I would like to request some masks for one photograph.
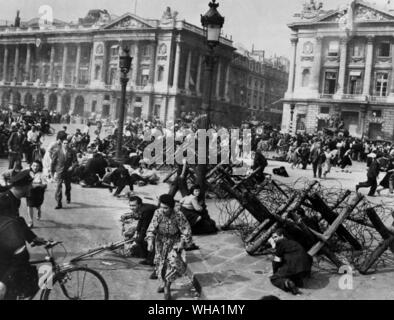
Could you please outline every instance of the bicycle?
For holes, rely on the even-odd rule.
[[[47,252],[47,256],[43,259],[29,262],[33,265],[48,263],[51,265],[44,269],[45,273],[40,277],[40,287],[41,291],[40,296],[40,300],[50,300],[48,299],[62,300],[65,298],[69,300],[108,300],[109,296],[108,287],[103,277],[96,271],[86,266],[80,266],[75,264],[88,256],[84,254],[73,259],[69,263],[59,264],[57,263],[53,253],[53,248],[63,243],[59,241],[54,242],[48,242],[44,247]],[[83,277],[79,277],[81,273]],[[89,296],[84,295],[85,292]],[[40,270],[43,270],[41,266]]]

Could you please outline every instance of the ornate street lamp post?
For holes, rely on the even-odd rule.
[[[119,66],[121,74],[120,78],[121,86],[121,101],[119,117],[118,122],[118,132],[116,152],[116,158],[118,161],[122,161],[122,154],[123,132],[124,118],[125,114],[126,102],[126,87],[129,80],[127,76],[131,66],[132,60],[132,56],[131,58],[129,54],[129,50],[127,47],[123,49],[123,54],[119,56]]]
[[[206,73],[207,77],[205,83],[203,101],[203,109],[206,114],[205,129],[209,129],[210,123],[211,104],[212,96],[213,81],[215,62],[216,64],[216,58],[214,54],[214,49],[219,43],[220,36],[222,27],[224,23],[224,19],[217,10],[219,5],[216,0],[212,0],[209,4],[210,9],[208,11],[205,15],[201,15],[201,23],[203,27],[209,51],[205,58]]]
[[[205,114],[205,120],[203,117],[200,129],[208,130],[210,127],[210,119],[213,82],[214,69],[216,61],[216,58],[214,54],[214,48],[218,45],[222,28],[224,23],[224,19],[217,10],[218,5],[215,0],[212,0],[209,4],[210,9],[206,13],[205,15],[201,15],[201,22],[209,51],[205,58],[205,76],[202,106],[203,111]],[[200,197],[205,198],[206,182],[207,164],[198,164],[196,167],[196,183],[200,186],[201,190]],[[206,159],[206,163],[208,163],[208,159]]]

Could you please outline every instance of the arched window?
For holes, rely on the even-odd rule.
[[[310,79],[310,70],[308,69],[304,69],[302,73],[302,87],[307,87],[309,85]]]

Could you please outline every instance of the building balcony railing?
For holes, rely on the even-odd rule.
[[[341,97],[343,98],[341,99],[350,100],[365,101],[366,100],[366,96],[365,96],[361,94],[345,94]]]
[[[324,94],[320,94],[320,98],[323,99],[332,99],[334,95],[335,94],[330,94],[322,93]]]
[[[387,102],[387,97],[385,96],[370,96],[369,99],[372,102]]]

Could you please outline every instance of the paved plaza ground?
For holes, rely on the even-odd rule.
[[[174,299],[199,299],[190,279],[195,281],[196,287],[201,293],[200,299],[222,299],[227,300],[258,299],[264,295],[273,294],[283,299],[394,299],[394,270],[387,269],[368,276],[354,275],[353,290],[341,290],[338,285],[339,277],[334,271],[314,271],[302,296],[294,297],[273,287],[269,281],[271,270],[271,256],[248,256],[239,235],[236,231],[226,231],[216,235],[195,237],[195,242],[201,249],[188,253],[188,276],[181,279],[174,286]],[[119,217],[128,210],[127,200],[114,198],[107,189],[95,189],[83,188],[78,185],[72,185],[72,203],[61,210],[53,210],[56,204],[54,198],[54,184],[50,184],[45,196],[43,208],[43,219],[35,223],[34,231],[40,236],[62,241],[68,251],[68,259],[98,245],[121,240]],[[88,261],[87,264],[99,271],[104,277],[109,285],[110,299],[163,299],[163,295],[156,293],[158,282],[148,279],[152,269],[139,264],[140,259],[122,257],[111,252]],[[354,163],[350,173],[343,173],[336,169],[324,180],[319,181],[322,185],[353,190],[357,182],[366,180],[365,163]],[[288,185],[300,178],[312,179],[311,167],[306,170],[296,169],[292,170],[287,163],[271,161],[265,172],[272,173],[272,168],[284,165],[289,173],[290,178],[272,177]],[[157,186],[136,187],[135,191],[147,202],[156,203],[159,195],[168,191],[168,185],[161,183]],[[226,219],[219,211],[214,199],[208,201],[209,214],[220,224]],[[390,207],[394,204],[394,198],[383,193],[383,197],[375,197],[370,201],[383,202]],[[36,247],[33,251],[33,259],[43,255],[43,251]],[[0,160],[0,170],[6,169],[7,161]],[[48,144],[55,138],[52,136],[45,139],[44,145]],[[20,212],[25,215],[26,209],[24,200]],[[69,131],[74,132],[76,126],[69,126]],[[61,258],[63,253],[60,247],[57,251]],[[360,191],[367,194],[367,188]]]

